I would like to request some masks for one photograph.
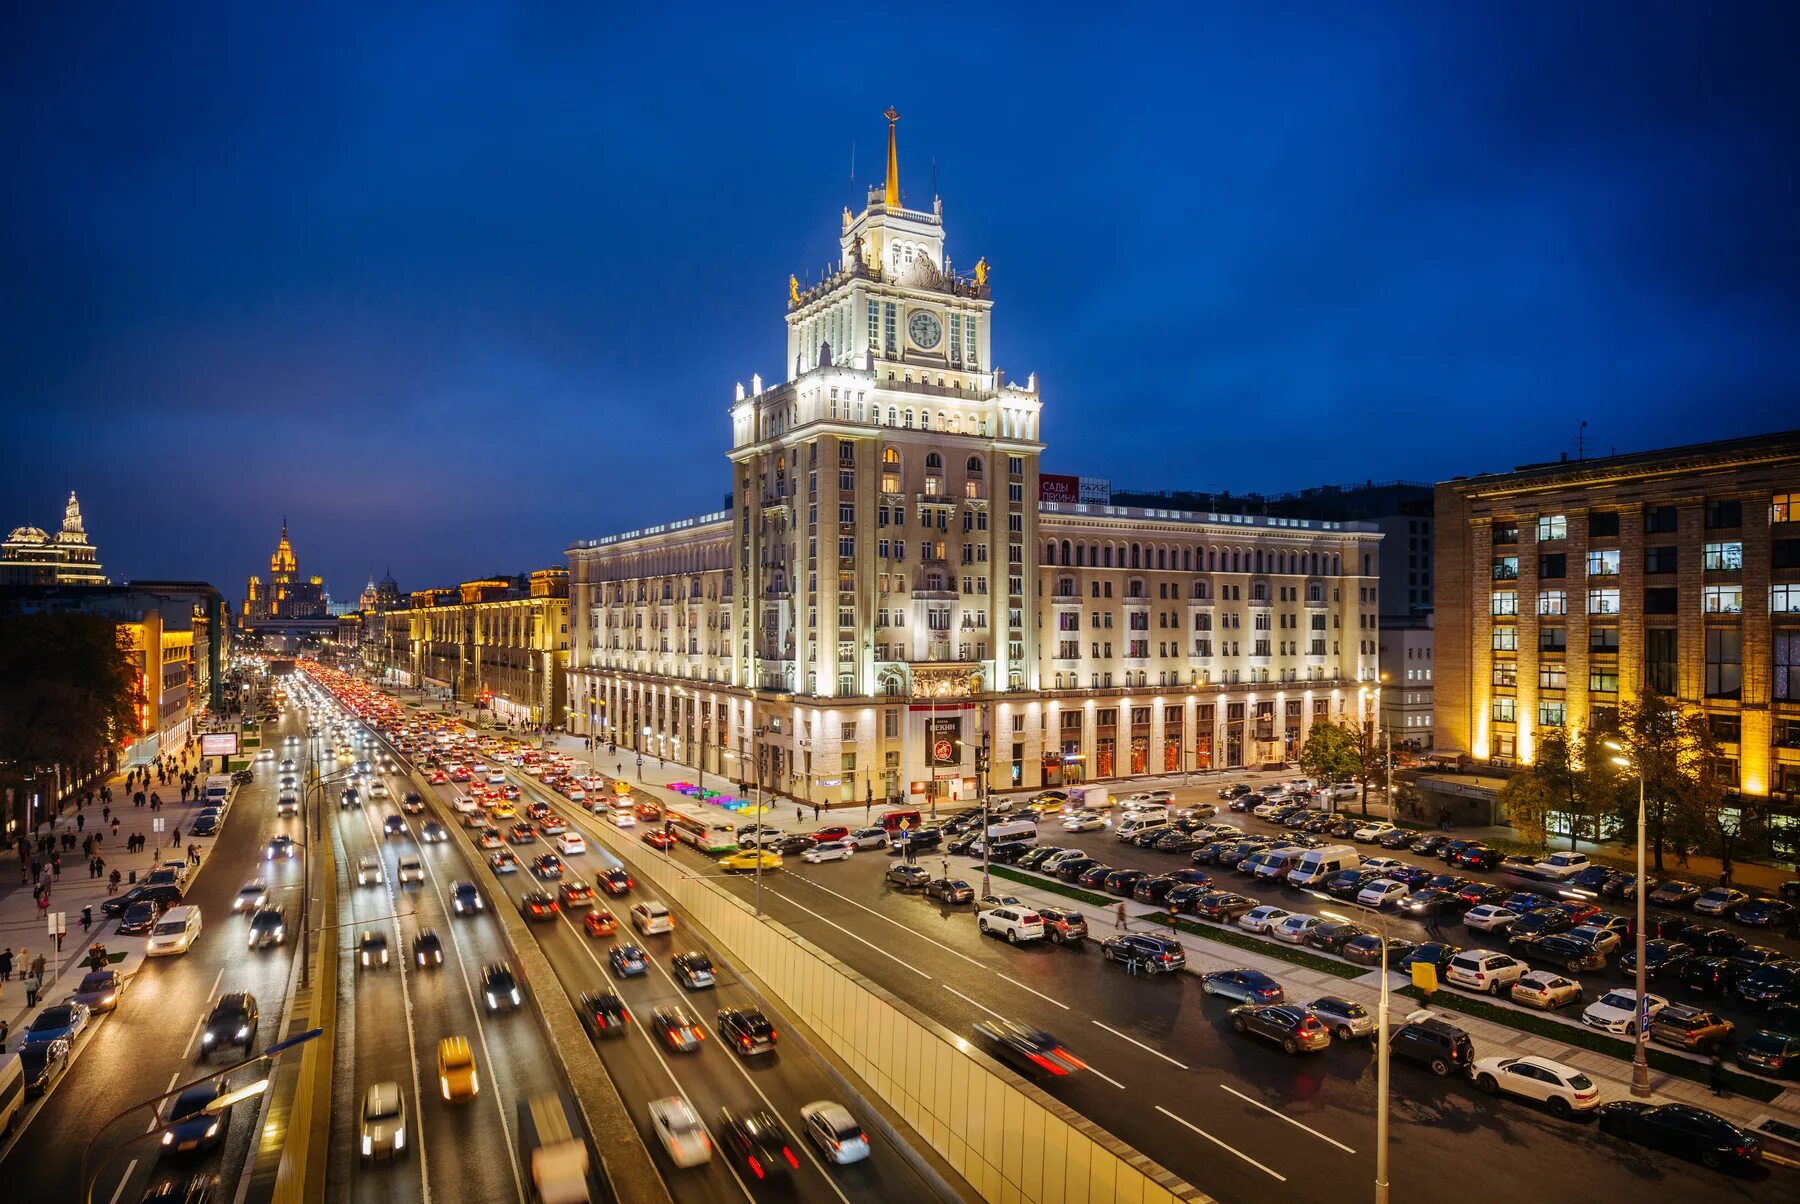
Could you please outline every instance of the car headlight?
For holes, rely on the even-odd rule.
[[[511,999],[514,1004],[518,1004],[520,1001],[520,992],[515,988],[511,993]]]
[[[395,1130],[392,1143],[395,1151],[403,1150],[405,1146],[405,1129],[402,1127]]]
[[[496,996],[490,992],[485,995],[487,1005],[491,1008],[497,1005],[497,1001]]]
[[[241,1026],[237,1033],[237,1038],[242,1039],[248,1036],[249,1030],[248,1026]]]
[[[440,1075],[440,1085],[441,1093],[445,1099],[449,1099],[451,1094],[448,1077]]]
[[[207,1139],[217,1135],[219,1128],[219,1122],[215,1119],[207,1128],[204,1135]]]
[[[116,992],[110,992],[99,1001],[101,1005],[108,1005],[116,1002]]]
[[[362,1152],[365,1157],[372,1153],[372,1137],[366,1133],[362,1137]]]
[[[162,1137],[162,1144],[169,1145],[173,1143],[174,1139],[174,1135],[172,1131],[165,1131]]]
[[[202,1038],[203,1044],[210,1044],[214,1042],[215,1038],[214,1034],[210,1030],[209,1032],[204,1033]]]

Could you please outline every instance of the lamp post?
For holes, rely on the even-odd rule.
[[[1388,974],[1388,912],[1375,912],[1380,920],[1381,949],[1379,967],[1380,983],[1377,1024],[1377,1140],[1375,1188],[1375,1204],[1389,1204],[1389,1086],[1390,992]],[[1342,914],[1326,911],[1321,915],[1344,922],[1350,922]],[[1322,892],[1307,891],[1315,897],[1333,903],[1332,897]],[[1370,909],[1358,907],[1364,912]]]
[[[1647,1061],[1646,1042],[1648,1037],[1646,942],[1646,788],[1644,770],[1628,756],[1624,747],[1616,741],[1608,740],[1603,744],[1616,754],[1610,759],[1615,765],[1633,771],[1639,785],[1636,832],[1636,881],[1635,888],[1636,916],[1634,938],[1636,960],[1635,979],[1637,1017],[1635,1022],[1634,1049],[1631,1090],[1634,1096],[1648,1098],[1652,1093]]]

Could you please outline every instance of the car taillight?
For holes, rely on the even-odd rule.
[[[797,1159],[789,1147],[784,1145],[782,1151],[784,1159],[787,1161],[791,1168],[798,1169],[798,1163]]]
[[[1065,1049],[1059,1047],[1054,1051],[1057,1055],[1068,1063],[1074,1068],[1079,1069],[1086,1068],[1086,1064]]]
[[[764,1172],[758,1159],[754,1155],[748,1156],[748,1164],[751,1170],[759,1180],[764,1177]]]
[[[1046,1071],[1054,1075],[1060,1076],[1068,1074],[1068,1069],[1056,1062],[1039,1054],[1033,1053],[1028,1056],[1032,1062]]]

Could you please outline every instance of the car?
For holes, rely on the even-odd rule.
[[[1374,935],[1374,930],[1360,924],[1346,920],[1333,920],[1313,927],[1307,935],[1305,943],[1309,946],[1327,953],[1340,954],[1347,943],[1359,936]]]
[[[974,887],[966,881],[958,878],[937,878],[926,882],[923,888],[924,895],[929,898],[936,898],[947,904],[955,905],[974,902]]]
[[[764,872],[781,868],[783,863],[783,855],[772,847],[767,849],[750,848],[726,854],[720,857],[717,863],[722,872],[728,873],[741,872],[754,872],[760,867]]]
[[[1751,898],[1746,892],[1725,886],[1719,886],[1705,891],[1693,899],[1691,905],[1696,914],[1724,917],[1729,917]]]
[[[471,881],[459,880],[452,883],[451,893],[452,912],[457,915],[471,915],[481,913],[485,908],[484,901],[477,886]]]
[[[256,997],[246,992],[235,992],[221,995],[203,1023],[199,1056],[203,1061],[222,1049],[239,1049],[247,1055],[253,1050],[259,1024],[259,1012]]]
[[[425,843],[442,843],[448,841],[448,832],[440,822],[435,820],[428,820],[422,824],[420,832],[420,840]]]
[[[704,1126],[690,1104],[679,1095],[652,1100],[647,1106],[652,1128],[667,1155],[677,1168],[688,1168],[706,1163],[712,1158],[712,1144]]]
[[[1710,1169],[1749,1168],[1760,1164],[1763,1153],[1761,1141],[1752,1133],[1711,1112],[1688,1105],[1675,1103],[1658,1105],[1636,1100],[1620,1100],[1601,1105],[1597,1110],[1599,1132],[1697,1161]]]
[[[679,1004],[655,1007],[651,1012],[650,1030],[663,1045],[674,1052],[696,1052],[705,1038],[704,1031],[692,1013]]]
[[[24,1094],[27,1098],[43,1096],[68,1069],[71,1043],[64,1037],[23,1045],[17,1051]]]
[[[161,1143],[164,1154],[182,1154],[211,1149],[220,1144],[225,1115],[216,1115],[207,1109],[228,1090],[228,1083],[223,1077],[194,1084],[184,1089],[166,1106],[162,1116],[163,1128]]]
[[[510,849],[502,848],[492,854],[489,860],[490,868],[497,874],[517,873],[522,863]]]
[[[976,1023],[973,1028],[977,1043],[988,1052],[1029,1076],[1036,1078],[1061,1078],[1087,1068],[1085,1063],[1071,1053],[1051,1034],[1005,1019],[998,1017]]]
[[[1467,1033],[1453,1025],[1429,1014],[1416,1013],[1389,1036],[1389,1056],[1423,1066],[1439,1077],[1445,1077],[1457,1070],[1465,1072],[1475,1063],[1473,1045]]]
[[[1292,944],[1305,944],[1311,932],[1325,923],[1320,917],[1297,913],[1290,913],[1269,929],[1269,934],[1281,941]]]
[[[266,904],[268,896],[268,888],[266,883],[260,880],[250,880],[243,884],[235,896],[232,908],[233,912],[253,912]]]
[[[1685,1049],[1706,1051],[1723,1050],[1730,1046],[1735,1029],[1735,1024],[1710,1011],[1682,1004],[1670,1004],[1655,1013],[1651,1022],[1650,1039]]]
[[[667,851],[675,846],[678,842],[673,833],[665,828],[647,828],[640,833],[640,840],[654,848]]]
[[[985,934],[1003,935],[1010,944],[1044,939],[1046,934],[1045,924],[1041,916],[1034,910],[1021,904],[1014,903],[1001,905],[977,913],[978,931]]]
[[[1450,958],[1442,971],[1444,982],[1497,996],[1510,993],[1511,985],[1531,968],[1508,955],[1487,950],[1467,950],[1459,953]]]
[[[626,978],[647,974],[649,966],[648,957],[644,950],[633,944],[616,945],[609,951],[608,958],[610,968],[615,977]]]
[[[1694,949],[1682,941],[1659,937],[1646,941],[1644,948],[1646,976],[1650,979],[1679,978],[1688,962],[1697,955]],[[1625,947],[1616,965],[1620,972],[1627,975],[1635,975],[1637,962],[1636,948]]]
[[[1782,961],[1762,965],[1744,975],[1734,986],[1738,997],[1748,1004],[1766,1006],[1783,1002],[1800,1000],[1800,961]]]
[[[293,837],[286,834],[276,834],[265,843],[264,860],[286,860],[298,857],[300,849]]]
[[[386,968],[389,963],[389,946],[386,934],[375,930],[363,930],[358,937],[358,964],[364,968]]]
[[[406,791],[403,797],[401,805],[404,812],[411,814],[421,814],[424,810],[424,801],[418,792]]]
[[[1096,811],[1083,810],[1064,817],[1061,826],[1065,831],[1076,832],[1099,831],[1110,826],[1111,820]]]
[[[1285,1002],[1285,993],[1280,983],[1260,971],[1239,967],[1201,973],[1199,977],[1202,994],[1237,1000],[1246,1004],[1277,1004]]]
[[[255,950],[285,944],[286,922],[285,909],[278,906],[264,906],[255,912],[249,921],[248,948]]]
[[[74,1001],[44,1007],[25,1029],[21,1041],[22,1046],[66,1039],[72,1047],[88,1024],[90,1012],[86,1005]]]
[[[1460,900],[1472,909],[1477,906],[1492,906],[1507,910],[1512,910],[1505,907],[1505,900],[1512,894],[1505,887],[1489,882],[1473,882],[1458,890],[1457,895]]]
[[[1259,1036],[1277,1043],[1290,1055],[1321,1051],[1330,1045],[1332,1037],[1327,1023],[1307,1008],[1283,1004],[1247,1004],[1231,1008],[1229,1014],[1234,1030],[1243,1035]]]
[[[1195,914],[1223,923],[1231,923],[1259,906],[1256,900],[1235,892],[1217,891],[1202,897],[1194,906]]]
[[[1593,1080],[1577,1069],[1544,1057],[1524,1056],[1520,1057],[1490,1057],[1477,1060],[1469,1069],[1470,1078],[1478,1088],[1490,1095],[1505,1093],[1543,1104],[1554,1117],[1566,1119],[1575,1114],[1589,1112],[1600,1106],[1600,1092]]]
[[[1660,907],[1688,907],[1702,894],[1702,888],[1691,883],[1672,879],[1659,884],[1648,896],[1648,902]]]
[[[615,935],[617,931],[617,919],[607,908],[595,906],[584,915],[583,926],[589,936],[599,938]]]
[[[1107,864],[1095,862],[1082,871],[1074,880],[1081,887],[1092,889],[1104,889],[1106,881],[1116,872],[1116,867]]]
[[[435,968],[443,965],[444,955],[441,939],[432,928],[422,928],[415,936],[412,943],[412,951],[415,964],[422,968]]]
[[[111,1011],[115,1008],[132,981],[113,969],[90,970],[84,975],[77,987],[64,1002],[86,1008],[90,1015]]]
[[[870,1152],[870,1144],[867,1136],[846,1107],[833,1101],[814,1101],[801,1106],[800,1113],[804,1131],[824,1158],[834,1164],[844,1165],[868,1159]]]
[[[799,1161],[793,1150],[790,1138],[774,1113],[764,1109],[742,1114],[721,1107],[718,1124],[719,1138],[727,1154],[741,1165],[756,1182],[787,1179],[799,1166]]]
[[[1765,928],[1792,927],[1797,913],[1794,905],[1783,900],[1770,898],[1757,898],[1745,902],[1731,915],[1734,921],[1745,926]]]
[[[630,1011],[621,997],[611,991],[603,990],[582,992],[579,998],[579,1012],[583,1023],[592,1035],[602,1038],[623,1036],[631,1019]]]
[[[1356,902],[1361,906],[1382,910],[1405,899],[1410,892],[1408,887],[1402,883],[1389,878],[1379,878],[1360,889],[1356,897]]]
[[[817,842],[802,852],[802,860],[813,865],[828,861],[847,860],[855,854],[857,847],[853,842],[847,839],[836,839]]]
[[[1568,932],[1566,937],[1584,944],[1604,958],[1618,951],[1621,947],[1623,938],[1620,931],[1610,927],[1593,924],[1590,916],[1590,922],[1579,925]]]
[[[1461,947],[1442,942],[1434,941],[1418,944],[1392,965],[1395,971],[1410,975],[1412,966],[1426,964],[1434,966],[1441,981],[1452,959],[1463,951]]]
[[[561,878],[565,867],[560,857],[554,853],[543,853],[534,858],[530,868],[534,876],[544,880],[556,880]]]
[[[546,891],[535,889],[522,894],[518,904],[521,915],[527,922],[553,922],[558,915],[559,907],[555,899]]]
[[[422,885],[425,877],[423,863],[417,855],[407,854],[399,857],[397,861],[396,874],[399,883],[403,888],[410,885]]]
[[[596,878],[597,885],[607,894],[616,897],[624,896],[632,890],[635,884],[629,873],[620,866],[601,871]]]
[[[897,864],[888,867],[884,875],[885,882],[902,890],[922,889],[930,879],[929,872],[922,867],[903,864]]]
[[[481,991],[486,1010],[490,1013],[515,1010],[521,1006],[522,996],[516,977],[510,967],[504,963],[488,963],[481,969]]]
[[[202,811],[191,823],[189,830],[190,834],[195,837],[209,837],[217,834],[220,826],[221,820],[220,814],[216,810]]]
[[[547,813],[538,817],[538,832],[546,838],[554,838],[564,834],[569,830],[566,820],[554,813]]]
[[[1638,1030],[1640,1010],[1653,1022],[1655,1015],[1668,1005],[1668,1000],[1652,993],[1647,993],[1641,1010],[1636,990],[1621,988],[1608,991],[1581,1013],[1581,1021],[1585,1026],[1634,1037]]]
[[[1272,905],[1260,905],[1242,914],[1237,921],[1238,927],[1250,932],[1269,933],[1273,927],[1290,914],[1286,909]]]
[[[372,855],[363,855],[358,858],[356,870],[356,881],[358,886],[379,885],[382,881],[382,867],[379,857]]]
[[[1752,1033],[1739,1043],[1735,1052],[1735,1061],[1741,1069],[1781,1078],[1792,1077],[1800,1073],[1800,1035],[1764,1028]]]
[[[398,836],[404,836],[408,834],[408,830],[404,816],[395,814],[386,816],[383,822],[383,832],[384,838]]]
[[[1170,938],[1148,934],[1125,933],[1106,938],[1101,944],[1103,959],[1121,962],[1141,973],[1150,974],[1179,971],[1186,963],[1185,952],[1179,942]]]
[[[1088,934],[1086,919],[1080,912],[1065,907],[1048,907],[1036,909],[1044,926],[1046,939],[1053,944],[1073,946],[1079,949],[1084,943]]]
[[[718,1010],[716,1017],[716,1027],[721,1041],[725,1042],[738,1054],[745,1057],[774,1052],[778,1039],[778,1033],[763,1013],[757,1009],[729,1007]]]
[[[508,830],[507,838],[510,843],[518,845],[531,844],[537,842],[537,832],[531,824],[524,822],[517,822]]]
[[[1523,913],[1507,927],[1506,940],[1509,948],[1521,949],[1539,937],[1563,933],[1571,930],[1573,926],[1568,916],[1559,909],[1549,907]]]
[[[1352,837],[1359,842],[1374,842],[1379,840],[1383,835],[1396,829],[1396,825],[1386,821],[1377,820],[1366,822],[1353,830]]]
[[[1585,992],[1579,982],[1571,978],[1545,970],[1531,970],[1522,975],[1511,984],[1510,997],[1516,1003],[1547,1011],[1581,1002]]]
[[[440,1039],[437,1049],[437,1063],[441,1095],[448,1102],[465,1102],[479,1095],[480,1084],[472,1049],[467,1038],[459,1034]]]
[[[671,963],[672,971],[677,981],[688,990],[699,990],[716,986],[716,974],[714,965],[705,953],[697,951],[686,951],[672,956]]]
[[[403,1152],[405,1148],[405,1113],[404,1096],[398,1081],[383,1081],[370,1086],[364,1093],[359,1118],[359,1136],[362,1156],[369,1158],[388,1158]]]
[[[888,830],[878,826],[869,826],[854,830],[848,838],[859,850],[887,847],[890,843]]]

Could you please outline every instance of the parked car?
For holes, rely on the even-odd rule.
[[[1531,970],[1512,983],[1510,994],[1513,1002],[1547,1011],[1582,1002],[1584,992],[1580,983],[1571,978],[1545,970]]]
[[[1581,1020],[1584,1025],[1604,1031],[1632,1036],[1638,1032],[1640,1010],[1648,1015],[1652,1022],[1657,1013],[1668,1005],[1668,1000],[1655,994],[1647,994],[1641,1010],[1637,993],[1632,989],[1620,988],[1608,991],[1582,1012]]]
[[[1736,1063],[1742,1069],[1779,1078],[1800,1076],[1800,1035],[1769,1029],[1760,1029],[1745,1038],[1737,1047],[1735,1054]]]
[[[1237,922],[1238,927],[1250,932],[1261,933],[1269,933],[1274,926],[1290,914],[1286,909],[1272,905],[1259,905],[1242,914]]]
[[[1437,1076],[1444,1077],[1455,1071],[1467,1072],[1474,1062],[1473,1045],[1466,1032],[1436,1017],[1408,1021],[1390,1035],[1389,1056],[1424,1066]]]
[[[1735,1030],[1735,1025],[1710,1011],[1682,1004],[1671,1004],[1655,1013],[1649,1033],[1652,1040],[1690,1050],[1711,1051],[1729,1046]]]
[[[1477,1087],[1491,1095],[1506,1093],[1543,1104],[1557,1118],[1566,1119],[1578,1112],[1590,1112],[1600,1105],[1599,1089],[1592,1079],[1573,1067],[1541,1056],[1483,1058],[1470,1067],[1470,1074]]]
[[[1207,972],[1200,975],[1200,988],[1203,994],[1222,997],[1249,1004],[1277,1004],[1285,1001],[1285,993],[1280,983],[1260,971],[1239,967]]]
[[[1103,959],[1123,962],[1136,967],[1138,971],[1151,974],[1178,971],[1186,964],[1185,953],[1180,943],[1170,938],[1147,934],[1126,933],[1107,938],[1102,943]]]
[[[1306,1008],[1281,1004],[1271,1005],[1247,1004],[1232,1008],[1229,1014],[1234,1030],[1241,1034],[1259,1036],[1276,1042],[1290,1055],[1323,1050],[1331,1044],[1331,1034],[1325,1023]]]
[[[1648,979],[1677,978],[1690,960],[1696,956],[1695,951],[1685,943],[1674,939],[1656,938],[1645,942],[1645,959],[1646,975]],[[1616,964],[1620,973],[1630,976],[1636,973],[1637,954],[1634,947],[1626,947]]]
[[[1343,946],[1341,956],[1350,963],[1368,966],[1379,966],[1383,955],[1383,938],[1375,932],[1369,932],[1349,939]],[[1403,938],[1391,937],[1386,940],[1386,952],[1390,969],[1396,969],[1401,961],[1408,957],[1416,947],[1414,942]]]
[[[1698,914],[1722,917],[1729,917],[1751,897],[1746,892],[1729,887],[1719,886],[1705,891],[1693,899],[1692,904],[1693,910]]]
[[[1770,898],[1757,898],[1746,902],[1736,910],[1732,917],[1736,922],[1745,926],[1774,929],[1793,926],[1797,910],[1794,905],[1783,900]]]
[[[1606,958],[1589,944],[1568,934],[1558,934],[1526,939],[1515,946],[1515,952],[1541,965],[1557,966],[1570,974],[1605,968]]]
[[[888,867],[884,875],[885,882],[902,890],[922,889],[930,878],[929,872],[922,867],[904,864],[897,864]]]
[[[1655,1105],[1635,1100],[1602,1104],[1597,1113],[1600,1132],[1684,1157],[1696,1159],[1712,1170],[1727,1166],[1748,1167],[1761,1163],[1762,1144],[1755,1135],[1709,1111],[1684,1104]]]
[[[1648,898],[1648,902],[1657,906],[1668,907],[1688,907],[1702,892],[1702,888],[1690,883],[1672,879],[1662,883],[1653,890]]]
[[[1015,944],[1020,942],[1045,939],[1045,926],[1041,917],[1036,911],[1021,905],[1004,905],[978,913],[978,930],[982,933],[1004,936],[1008,943]]]
[[[1335,1040],[1342,1041],[1364,1037],[1374,1037],[1377,1031],[1377,1016],[1363,1005],[1337,996],[1327,995],[1314,1000],[1306,1006],[1328,1029]]]
[[[1374,930],[1353,922],[1341,921],[1321,924],[1315,927],[1307,934],[1306,943],[1312,947],[1328,953],[1336,954],[1341,952],[1346,943],[1359,936],[1374,935]]]
[[[1084,916],[1079,912],[1063,907],[1038,908],[1038,913],[1044,925],[1046,938],[1053,944],[1082,946],[1088,934],[1088,927]]]

